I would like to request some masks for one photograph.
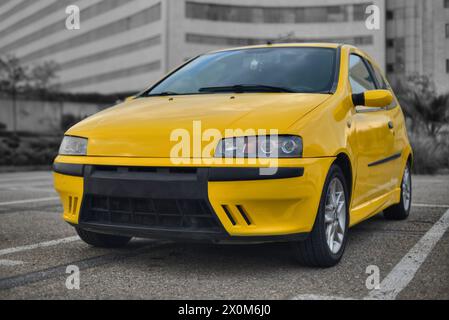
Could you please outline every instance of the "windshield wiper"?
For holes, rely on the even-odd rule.
[[[208,93],[208,92],[212,93],[229,92],[237,93],[252,92],[276,92],[291,93],[295,93],[295,91],[286,88],[273,86],[263,85],[235,85],[233,86],[210,87],[206,87],[199,89],[199,92],[204,93]]]
[[[149,94],[146,96],[151,97],[157,97],[172,96],[179,95],[179,93],[167,91],[165,92],[164,92],[153,94]]]

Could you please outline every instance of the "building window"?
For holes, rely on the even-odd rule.
[[[449,75],[449,59],[446,59],[446,71]]]
[[[353,20],[356,21],[364,21],[366,18],[367,17],[366,10],[368,6],[372,5],[372,3],[367,3],[363,4],[357,4],[353,6]]]
[[[390,48],[394,48],[395,40],[393,39],[387,39],[387,47]]]
[[[449,0],[444,0],[444,8],[449,8]]]
[[[446,32],[446,38],[449,38],[449,24],[446,24],[445,28]]]
[[[257,7],[241,5],[221,5],[210,3],[201,3],[186,1],[186,17],[192,19],[246,23],[288,23],[292,24],[297,23],[322,23],[349,22],[349,14],[351,7],[354,7],[354,20],[359,21],[364,21],[366,14],[366,7],[373,3],[358,4],[356,5],[322,6],[292,7]]]
[[[388,64],[387,65],[387,73],[393,73],[394,71],[394,64],[390,63]]]
[[[394,11],[390,10],[387,10],[386,13],[386,19],[389,20],[394,20]]]
[[[187,43],[206,44],[210,45],[225,46],[247,46],[261,44],[265,44],[268,42],[273,42],[277,39],[259,38],[245,38],[231,37],[210,35],[187,33],[185,38]],[[338,38],[306,39],[294,38],[286,40],[286,42],[302,43],[307,42],[323,42],[342,43],[363,46],[371,45],[375,42],[372,36],[360,36],[358,37]]]

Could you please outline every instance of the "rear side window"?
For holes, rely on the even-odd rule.
[[[379,89],[389,90],[389,86],[386,81],[384,77],[378,68],[373,66],[372,68],[373,68],[375,76],[379,85]]]
[[[370,73],[365,63],[361,57],[354,54],[350,56],[350,63],[349,78],[352,89],[352,94],[358,94],[363,93],[370,90],[375,90],[376,88],[375,82]]]

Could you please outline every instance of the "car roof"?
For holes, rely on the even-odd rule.
[[[222,52],[238,50],[252,49],[269,48],[290,47],[304,47],[325,48],[331,48],[335,49],[341,46],[342,46],[342,44],[334,43],[314,43],[310,42],[312,43],[285,43],[267,44],[261,45],[247,46],[231,48],[224,49],[211,51],[210,53]]]

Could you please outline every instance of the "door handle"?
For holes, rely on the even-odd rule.
[[[389,121],[388,124],[388,128],[391,130],[395,129],[394,128],[394,123],[391,121]]]

